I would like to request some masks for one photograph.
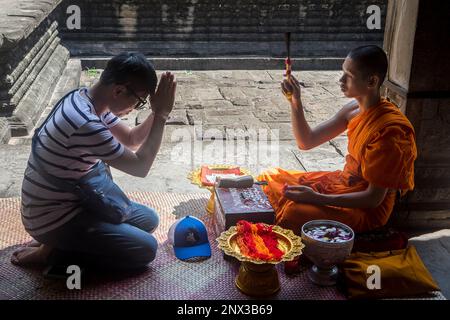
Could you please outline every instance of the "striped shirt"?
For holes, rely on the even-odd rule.
[[[56,113],[48,119],[39,132],[36,144],[36,155],[41,166],[49,173],[59,178],[78,179],[89,172],[96,163],[101,160],[111,160],[120,157],[124,151],[124,146],[115,139],[109,129],[119,123],[120,119],[110,112],[106,112],[98,116],[92,104],[86,95],[87,88],[81,88],[68,96],[61,102]],[[25,228],[30,235],[41,235],[61,226],[70,220],[83,210],[74,194],[59,190],[36,172],[36,163],[32,152],[29,158],[22,185],[22,220]]]

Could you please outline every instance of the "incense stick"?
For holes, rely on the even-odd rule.
[[[286,76],[288,80],[290,79],[291,71],[291,66],[290,51],[291,33],[292,32],[286,32],[285,35],[285,41],[287,52],[287,56],[285,62],[286,72]]]
[[[287,52],[287,56],[285,60],[285,75],[288,81],[290,80],[291,72],[291,67],[290,50],[291,32],[286,32],[285,35],[285,41]],[[284,93],[286,97],[289,101],[292,99],[292,93],[288,92],[284,92]]]
[[[291,32],[286,32],[285,35],[285,40],[287,51],[287,58],[290,59],[290,46],[291,36]]]

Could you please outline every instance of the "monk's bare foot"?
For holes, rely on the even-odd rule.
[[[47,264],[47,260],[49,255],[51,251],[50,247],[43,245],[38,246],[40,247],[23,247],[17,250],[12,254],[11,261],[14,265],[23,266],[42,266]]]

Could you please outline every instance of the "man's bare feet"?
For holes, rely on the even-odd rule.
[[[41,243],[34,239],[32,240],[25,245],[28,247],[40,247],[41,245]]]
[[[23,247],[17,250],[12,254],[11,259],[11,263],[15,265],[22,266],[42,266],[47,264],[47,260],[49,255],[50,255],[51,249],[49,246],[43,245],[38,246],[40,247],[29,246]]]

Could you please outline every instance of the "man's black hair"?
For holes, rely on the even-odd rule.
[[[383,49],[375,45],[366,45],[354,49],[349,52],[348,57],[355,61],[364,76],[369,77],[367,76],[377,75],[380,79],[380,86],[384,82],[386,75],[388,67],[388,59],[386,54]]]
[[[143,54],[139,53],[124,52],[115,56],[109,60],[105,69],[100,77],[100,83],[105,85],[112,84],[128,84],[135,91],[147,90],[152,94],[154,93],[157,85],[157,78],[155,70],[151,63],[147,60]]]

